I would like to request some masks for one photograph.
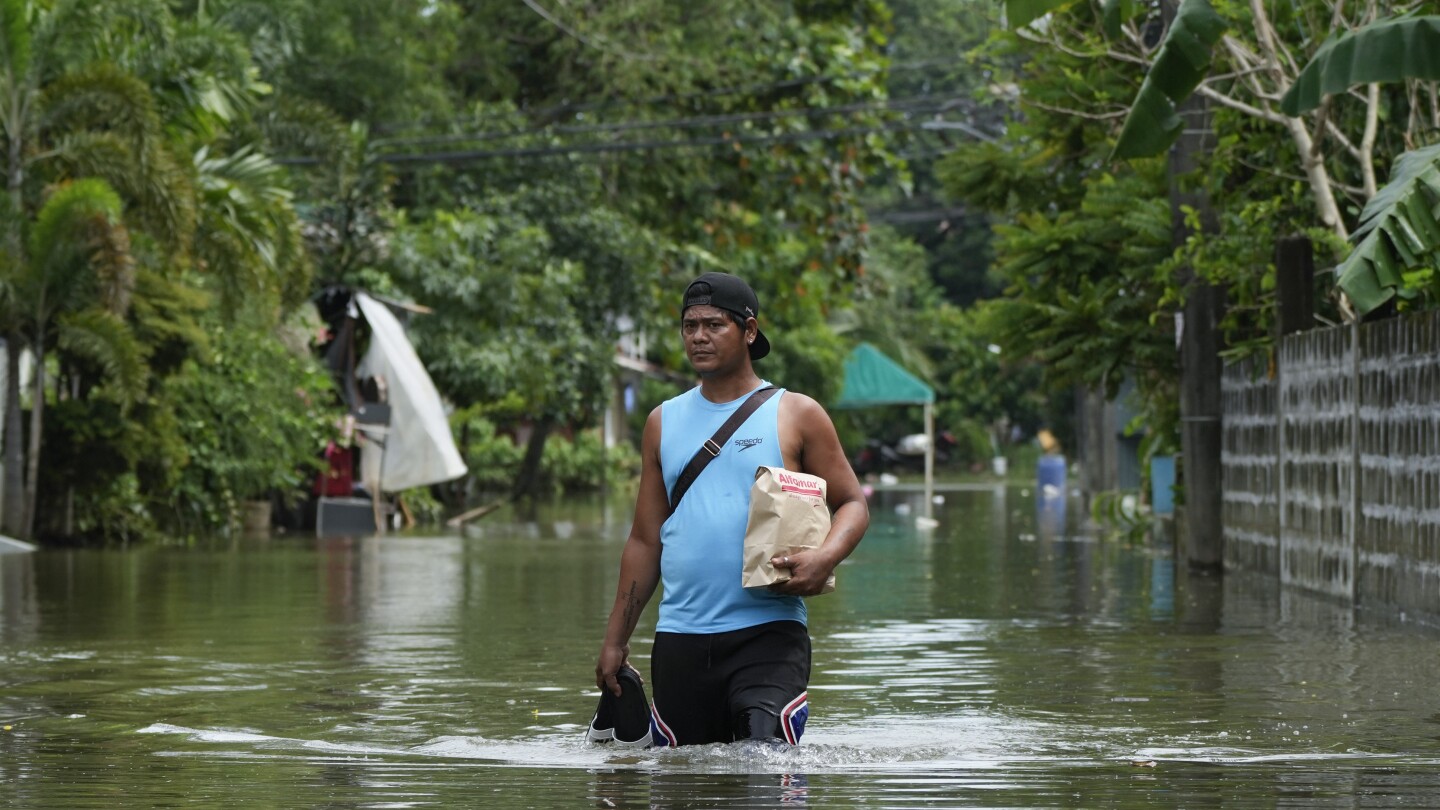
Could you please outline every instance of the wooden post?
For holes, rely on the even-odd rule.
[[[1222,526],[1221,449],[1222,437],[1220,383],[1222,366],[1219,355],[1220,335],[1217,325],[1221,309],[1222,292],[1213,285],[1197,283],[1192,285],[1187,298],[1181,346],[1181,376],[1180,389],[1185,490],[1185,518],[1186,524],[1184,557],[1192,567],[1218,569],[1223,561]]]
[[[927,401],[924,405],[924,418],[927,441],[925,457],[925,479],[924,496],[925,500],[923,514],[927,520],[933,520],[934,484],[933,480],[934,474],[935,440],[933,409],[933,403]]]
[[[1280,238],[1277,243],[1275,257],[1276,266],[1277,318],[1280,336],[1310,329],[1314,324],[1314,263],[1313,248],[1309,238],[1298,234]]]

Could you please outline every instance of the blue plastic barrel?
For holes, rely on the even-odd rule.
[[[1064,455],[1047,454],[1040,457],[1037,466],[1037,484],[1041,497],[1060,498],[1065,495],[1066,475],[1066,461]]]
[[[1175,483],[1175,475],[1174,456],[1152,456],[1150,467],[1152,513],[1158,515],[1168,515],[1174,512],[1174,498],[1173,487]]]

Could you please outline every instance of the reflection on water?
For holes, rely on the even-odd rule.
[[[815,666],[806,744],[790,749],[736,745],[619,753],[579,741],[596,697],[589,672],[613,591],[627,510],[598,503],[564,504],[528,520],[497,512],[462,536],[224,541],[204,546],[0,555],[0,726],[0,778],[14,807],[83,807],[180,803],[374,807],[469,805],[488,800],[504,807],[1035,807],[1229,805],[1285,806],[1440,805],[1440,700],[1432,686],[1439,633],[1427,626],[1352,609],[1243,576],[1197,577],[1175,567],[1164,542],[1135,545],[1099,541],[1079,525],[1085,509],[1001,488],[947,492],[937,531],[916,532],[919,494],[889,491],[877,497],[873,530],[839,575],[839,591],[811,602]],[[653,625],[640,627],[632,652],[644,672]]]

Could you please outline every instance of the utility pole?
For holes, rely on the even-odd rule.
[[[1223,343],[1218,325],[1224,310],[1224,290],[1198,277],[1188,266],[1181,280],[1187,291],[1180,336],[1180,401],[1185,509],[1181,536],[1183,557],[1192,568],[1219,571],[1223,563],[1221,447],[1222,437],[1220,380],[1223,368],[1219,353]],[[1218,229],[1216,218],[1196,173],[1213,150],[1214,134],[1207,100],[1197,92],[1177,109],[1185,125],[1170,153],[1170,192],[1173,243],[1179,248],[1192,234],[1186,210],[1197,212],[1201,234],[1214,234]],[[1173,22],[1177,5],[1173,0],[1163,3],[1167,27]]]

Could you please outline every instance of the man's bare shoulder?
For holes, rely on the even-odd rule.
[[[658,451],[661,437],[662,419],[662,406],[656,405],[647,417],[642,434],[642,455],[648,456],[653,455],[658,455]]]
[[[834,440],[835,430],[830,417],[822,405],[810,396],[787,390],[781,401],[778,416],[781,439],[788,464],[799,461],[810,446],[818,443],[822,444]]]
[[[782,411],[782,416],[808,421],[817,417],[830,418],[824,408],[814,399],[810,396],[787,389],[781,400],[780,406]]]

